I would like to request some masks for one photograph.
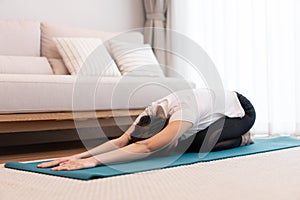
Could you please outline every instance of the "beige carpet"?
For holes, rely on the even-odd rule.
[[[123,200],[146,199],[178,200],[187,199],[200,199],[209,200],[213,199],[248,200],[266,200],[270,199],[275,200],[300,200],[300,148],[293,148],[285,150],[228,159],[166,169],[102,179],[98,179],[90,181],[82,181],[7,169],[2,166],[0,168],[0,200],[59,200],[63,199],[68,200],[94,200],[119,199]]]

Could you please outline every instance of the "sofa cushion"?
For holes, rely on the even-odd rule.
[[[54,38],[54,40],[61,56],[62,56],[65,64],[72,75],[80,74],[83,75],[108,76],[121,76],[121,75],[116,65],[103,44],[102,40],[99,38]]]
[[[48,61],[45,57],[34,57],[14,56],[1,56],[0,54],[0,74],[53,74],[52,70]]]
[[[97,77],[88,77],[82,81],[78,80],[78,76],[62,75],[53,76],[45,75],[13,75],[8,74],[6,75],[0,74],[0,113],[13,113],[36,112],[64,111],[99,110],[124,109],[133,109],[144,108],[152,102],[169,94],[174,91],[191,88],[193,85],[182,79],[174,78],[160,78],[146,77],[142,78],[130,77],[102,77],[100,81]]]
[[[135,43],[143,43],[143,35],[138,32],[130,32],[123,34],[118,33],[104,32],[93,30],[82,29],[78,28],[74,28],[60,25],[44,22],[41,25],[41,54],[49,59],[55,58],[56,59],[62,59],[55,44],[53,40],[54,37],[94,37],[92,38],[98,37],[105,41],[111,38],[113,38],[119,41],[125,41]],[[53,71],[57,71],[66,72],[66,67],[63,62],[61,66],[59,65],[53,66],[52,61],[51,64]],[[62,67],[62,68],[58,70],[58,67]],[[109,53],[111,51],[108,49]]]
[[[145,76],[160,77],[164,77],[164,74],[160,65],[156,58],[150,45],[148,44],[139,44],[129,43],[114,41],[110,41],[110,45],[112,54],[121,71],[122,75],[131,76]]]
[[[58,75],[70,75],[70,73],[65,65],[63,60],[62,59],[50,58],[48,60],[52,68],[53,72],[53,74]]]
[[[54,37],[96,37],[103,38],[108,37],[109,33],[97,31],[88,30],[84,29],[74,28],[63,26],[53,24],[49,23],[43,23],[45,22],[41,23],[41,32],[42,34],[41,39],[42,45],[41,50],[42,56],[44,56],[48,58],[55,58],[60,59],[62,58],[59,53],[53,40]]]
[[[29,21],[19,20],[21,21],[13,20],[0,20],[0,55],[23,56],[40,56],[40,23],[36,21]]]

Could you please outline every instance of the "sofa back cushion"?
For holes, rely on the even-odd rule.
[[[64,63],[63,59],[49,58],[48,60],[50,64],[54,75],[70,75],[70,73],[65,64]]]
[[[45,57],[35,57],[15,56],[0,56],[0,74],[53,74],[52,70],[48,61]]]
[[[41,46],[41,52],[42,56],[49,58],[63,59],[61,57],[54,41],[53,38],[58,37],[97,37],[102,38],[106,37],[109,33],[103,32],[93,31],[84,29],[74,28],[57,25],[49,23],[43,23],[45,22],[41,23],[41,34],[42,32],[41,41],[42,45]]]
[[[0,20],[0,55],[21,56],[40,56],[40,23],[36,21],[16,20]]]

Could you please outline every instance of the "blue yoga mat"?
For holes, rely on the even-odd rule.
[[[100,166],[93,168],[71,171],[53,171],[47,167],[47,169],[37,168],[36,165],[42,162],[23,163],[15,162],[9,162],[5,164],[5,167],[15,169],[57,176],[70,178],[84,180],[91,180],[91,179],[108,177],[133,173],[151,170],[159,169],[191,164],[199,162],[204,162],[228,158],[248,155],[272,151],[296,147],[300,146],[300,140],[287,137],[277,137],[279,138],[265,139],[256,139],[255,144],[216,152],[204,153],[186,153],[182,155],[176,155],[167,157],[155,158],[146,160],[142,160],[128,163],[112,165],[108,166]]]

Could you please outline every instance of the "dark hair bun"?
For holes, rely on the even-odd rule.
[[[169,120],[161,117],[159,116],[153,116],[145,115],[147,116],[142,116],[139,121],[135,127],[134,131],[131,134],[131,139],[129,142],[129,144],[139,141],[144,140],[153,136],[158,133],[162,130],[167,126]]]
[[[138,125],[143,127],[149,125],[151,121],[151,119],[149,115],[145,115],[147,116],[142,116],[139,121],[137,125]]]

